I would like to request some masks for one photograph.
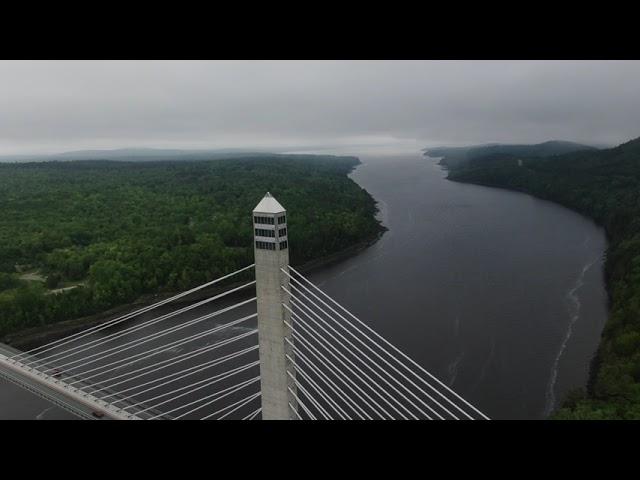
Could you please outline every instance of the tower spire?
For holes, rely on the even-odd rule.
[[[253,210],[254,246],[260,364],[262,419],[289,419],[296,418],[297,404],[294,366],[290,359],[294,359],[292,331],[285,323],[292,325],[290,313],[283,305],[290,307],[290,300],[282,285],[289,291],[289,278],[281,271],[289,266],[289,255],[286,216],[286,210],[268,191]]]

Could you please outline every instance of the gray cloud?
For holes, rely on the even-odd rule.
[[[488,142],[536,142],[551,139],[563,139],[589,143],[619,143],[640,135],[640,62],[634,61],[297,61],[188,61],[85,61],[63,62],[4,61],[0,63],[0,154],[52,152],[88,148],[155,147],[196,148],[268,148],[350,144],[405,143],[418,146]]]

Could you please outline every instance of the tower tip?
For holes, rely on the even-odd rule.
[[[286,211],[284,207],[268,192],[267,192],[262,199],[254,209],[254,213],[281,213]]]

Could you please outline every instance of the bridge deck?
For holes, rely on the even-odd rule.
[[[98,419],[93,412],[99,412],[103,414],[105,419],[145,419],[158,414],[152,410],[142,413],[133,408],[123,413],[122,408],[133,405],[122,398],[121,408],[116,408],[101,400],[92,387],[86,388],[81,385],[84,391],[80,392],[78,388],[71,387],[62,380],[46,375],[38,374],[35,369],[31,371],[20,363],[15,363],[8,358],[22,352],[0,342],[0,377],[17,385],[67,411],[83,419]],[[119,400],[118,396],[112,397],[112,402]],[[24,361],[28,363],[29,357],[24,357]],[[107,390],[103,393],[113,393]]]

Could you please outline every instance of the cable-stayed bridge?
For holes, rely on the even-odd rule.
[[[298,419],[302,420],[441,419],[489,419],[481,412],[397,348],[289,265],[289,250],[285,209],[268,193],[253,210],[255,263],[195,288],[24,352],[0,350],[0,375],[84,418],[139,419]]]

